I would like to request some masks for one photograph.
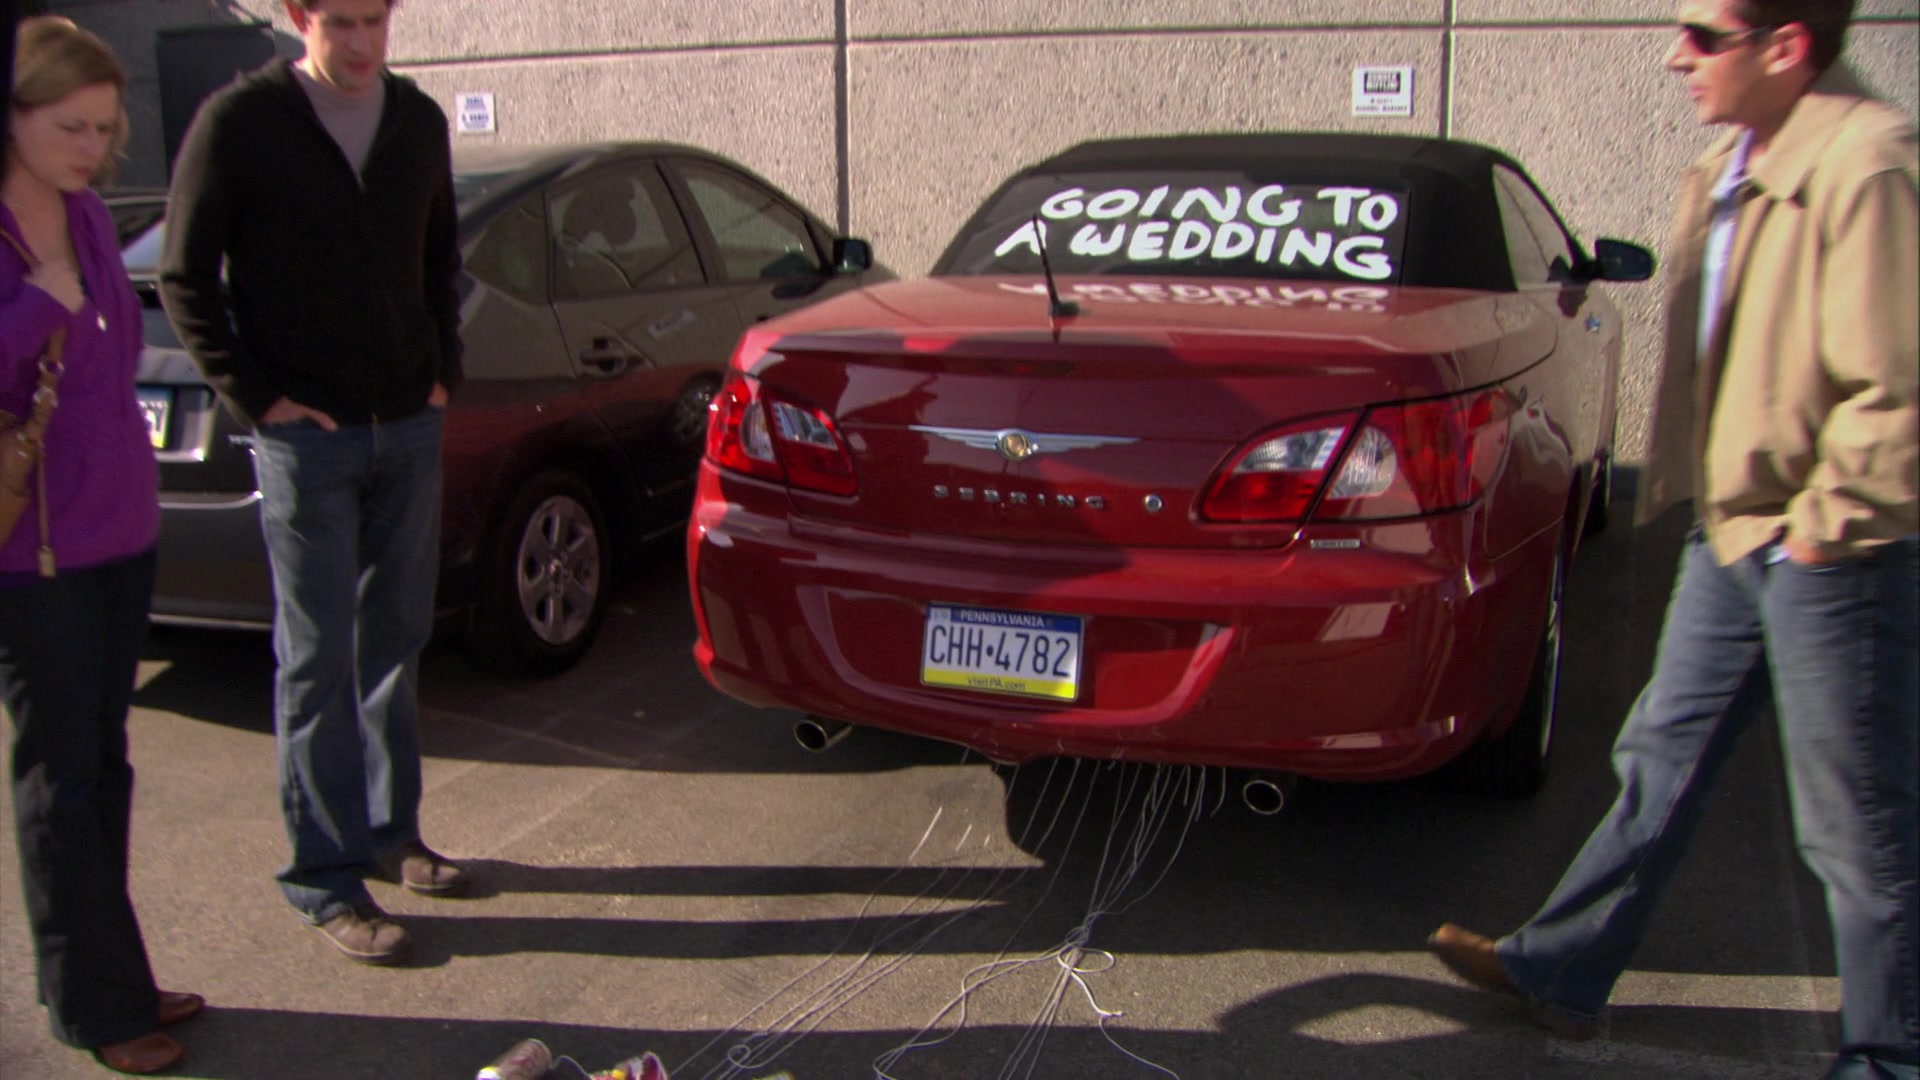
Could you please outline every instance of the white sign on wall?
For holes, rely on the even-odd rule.
[[[1352,115],[1368,117],[1408,117],[1412,116],[1413,70],[1412,66],[1369,67],[1363,66],[1354,68],[1352,90]]]
[[[496,129],[494,95],[490,92],[461,92],[456,94],[456,127],[459,134],[465,135],[494,133]]]

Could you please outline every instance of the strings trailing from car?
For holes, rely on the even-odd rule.
[[[1196,820],[1224,804],[1227,787],[1222,769],[1056,758],[1016,769],[1007,784],[1007,819],[1019,849],[1048,857],[1053,866],[1032,898],[1009,895],[1029,874],[1017,865],[979,865],[980,858],[996,846],[996,832],[945,821],[945,807],[935,812],[909,856],[866,899],[834,951],[773,992],[675,1068],[673,1076],[703,1080],[752,1080],[764,1076],[831,1018],[888,981],[911,977],[907,969],[940,935],[1018,899],[1024,910],[991,960],[965,971],[956,994],[915,1033],[871,1062],[874,1080],[903,1080],[908,1057],[933,1051],[966,1029],[970,1007],[991,988],[1000,1000],[1027,993],[1032,1016],[994,1075],[1000,1080],[1035,1077],[1048,1036],[1083,1001],[1103,1039],[1146,1074],[1178,1078],[1175,1072],[1128,1049],[1108,1027],[1125,1013],[1101,1005],[1097,984],[1121,959],[1093,944],[1097,924],[1145,900],[1170,873]],[[1097,857],[1086,902],[1051,947],[1029,952],[1014,948],[1058,887],[1070,855]],[[881,910],[891,882],[912,868],[938,866],[928,885],[890,911]],[[1015,809],[1036,785],[1025,815]],[[1104,832],[1089,821],[1107,818]],[[1106,806],[1111,814],[1089,813]]]

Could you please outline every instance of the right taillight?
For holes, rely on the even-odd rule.
[[[1456,509],[1472,502],[1483,492],[1504,459],[1511,405],[1504,391],[1492,389],[1440,400],[1372,408],[1363,414],[1343,414],[1297,422],[1262,434],[1234,457],[1209,488],[1201,503],[1201,516],[1209,521],[1248,523],[1298,523],[1309,519],[1372,520],[1411,517]]]
[[[776,391],[768,391],[757,378],[733,370],[711,401],[706,456],[720,468],[817,492],[842,496],[855,495],[857,486],[851,455],[830,416],[822,410]]]

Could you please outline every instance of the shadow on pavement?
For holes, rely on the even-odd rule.
[[[915,1080],[971,1080],[994,1075],[1011,1059],[1036,1065],[1030,1075],[1055,1080],[1097,1080],[1168,1075],[1129,1059],[1117,1046],[1191,1080],[1285,1077],[1553,1077],[1645,1080],[1650,1063],[1693,1062],[1700,1076],[1790,1077],[1818,1071],[1816,1054],[1804,1050],[1767,1065],[1740,1059],[1740,1053],[1768,1040],[1779,1018],[1765,1010],[1672,1007],[1616,1009],[1610,1041],[1575,1045],[1530,1035],[1525,1019],[1501,999],[1435,982],[1374,975],[1345,975],[1313,980],[1276,990],[1226,1014],[1217,1031],[1149,1031],[1130,1028],[1125,1016],[1110,1021],[1102,1035],[1081,1000],[1070,1002],[1035,1053],[1030,1028],[970,1023],[942,1043],[907,1053],[891,1072]],[[746,1033],[721,1031],[664,1032],[515,1020],[463,1021],[307,1013],[216,1006],[182,1032],[191,1050],[186,1073],[215,1080],[336,1080],[341,1077],[466,1078],[521,1038],[534,1037],[592,1070],[652,1049],[673,1069],[675,1080],[722,1075],[751,1080],[785,1069],[797,1080],[835,1080],[874,1075],[872,1062],[912,1039],[915,1031],[816,1031],[791,1044],[774,1059],[727,1073],[725,1052]],[[1385,1030],[1358,1044],[1320,1036],[1318,1023],[1355,1010],[1374,1010],[1388,1023],[1396,1013],[1440,1018],[1458,1026],[1451,1034],[1396,1038]],[[1506,1068],[1488,1063],[1489,1043],[1510,1045]],[[551,1074],[558,1080],[582,1076],[563,1064]]]

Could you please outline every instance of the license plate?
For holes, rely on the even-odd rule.
[[[927,685],[1069,701],[1077,699],[1082,653],[1083,619],[1075,616],[934,604],[928,608],[923,639],[921,679]]]
[[[166,447],[168,424],[172,401],[172,390],[163,388],[157,389],[144,387],[137,390],[137,400],[147,422],[152,446],[158,450]]]

